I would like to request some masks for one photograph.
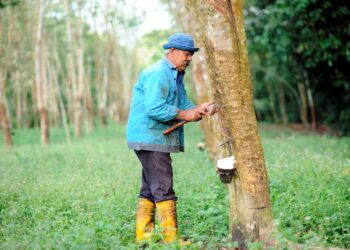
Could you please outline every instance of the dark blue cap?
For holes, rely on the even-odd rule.
[[[171,35],[168,40],[168,43],[163,45],[163,48],[166,49],[174,48],[187,51],[196,52],[200,49],[199,48],[195,48],[194,45],[194,41],[192,36],[187,34],[181,33],[176,33],[172,35]]]

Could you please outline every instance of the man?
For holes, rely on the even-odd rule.
[[[150,238],[154,227],[154,217],[156,209],[160,225],[163,230],[163,239],[165,243],[169,243],[177,239],[177,226],[176,203],[177,198],[173,189],[173,173],[170,153],[184,151],[184,134],[183,126],[167,135],[163,135],[163,131],[181,120],[193,122],[201,119],[203,115],[210,115],[216,112],[213,103],[204,103],[196,107],[187,97],[183,82],[185,71],[192,59],[193,54],[200,49],[195,48],[192,36],[181,33],[174,33],[169,39],[167,44],[163,45],[165,52],[165,57],[143,71],[133,89],[133,97],[129,115],[127,130],[127,137],[128,147],[134,150],[142,166],[142,180],[136,216],[136,241],[140,242]]]

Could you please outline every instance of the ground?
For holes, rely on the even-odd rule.
[[[125,125],[111,125],[106,128],[100,128],[88,135],[67,145],[64,138],[64,131],[60,129],[51,129],[51,144],[48,148],[40,145],[40,132],[36,130],[28,130],[14,131],[14,148],[8,151],[0,145],[0,249],[40,249],[44,248],[85,249],[136,249],[134,242],[134,224],[136,203],[140,180],[140,166],[134,153],[127,149],[125,139]],[[281,239],[286,238],[308,245],[333,246],[350,248],[350,214],[347,208],[350,201],[350,138],[342,138],[298,132],[278,127],[262,125],[261,132],[269,178],[270,194],[273,206],[273,216],[280,233],[274,237]],[[175,189],[179,198],[178,202],[179,224],[181,233],[195,243],[192,248],[214,248],[227,245],[228,232],[227,191],[225,185],[220,182],[215,169],[215,163],[210,160],[206,151],[198,150],[197,143],[203,139],[199,127],[195,124],[187,124],[186,129],[186,153],[173,155],[175,179]],[[150,248],[163,248],[164,246],[156,244]],[[250,245],[252,249],[259,246]]]

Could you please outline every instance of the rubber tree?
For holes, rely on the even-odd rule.
[[[79,138],[82,137],[81,122],[82,124],[82,103],[83,77],[84,71],[83,62],[82,39],[82,28],[80,24],[81,20],[78,21],[78,29],[73,23],[75,21],[75,17],[72,12],[71,0],[65,0],[63,1],[66,17],[66,24],[67,46],[66,48],[67,52],[67,71],[68,77],[73,95],[72,105],[74,114],[74,129],[75,137]],[[74,39],[74,34],[77,34],[77,45]],[[81,8],[79,0],[77,3]]]
[[[11,124],[8,110],[6,92],[6,77],[9,65],[8,61],[10,48],[9,43],[10,39],[4,35],[0,36],[0,56],[1,54],[0,61],[0,127],[3,133],[4,145],[9,148],[13,145],[11,133]],[[10,33],[7,28],[9,26],[9,22],[7,17],[10,12],[10,10],[5,14],[5,10],[0,8],[0,34],[6,34],[10,37]]]
[[[34,51],[35,71],[35,83],[37,99],[37,103],[38,109],[40,113],[40,118],[41,138],[42,144],[47,145],[49,142],[49,127],[47,105],[47,87],[45,67],[43,57],[43,20],[44,4],[43,0],[36,0],[36,12],[37,18],[36,29],[35,52]]]
[[[233,179],[228,186],[230,203],[230,232],[232,236],[232,240],[239,243],[241,249],[245,249],[247,241],[268,241],[268,234],[272,227],[272,215],[268,187],[268,181],[262,146],[258,130],[253,104],[251,81],[243,19],[242,1],[236,0],[226,1],[222,0],[187,0],[186,5],[195,11],[196,22],[200,23],[199,37],[203,38],[201,42],[204,46],[208,73],[214,98],[220,109],[218,122],[221,132],[217,137],[222,142],[221,157],[233,154],[236,160],[236,169]]]
[[[5,103],[6,103],[5,98],[6,98],[5,91],[5,87],[4,81],[5,83],[5,78],[3,73],[0,69],[0,127],[3,133],[4,141],[4,145],[9,148],[12,147],[13,144],[12,139],[10,128],[10,123],[7,115],[7,111]],[[1,52],[1,48],[0,50]]]

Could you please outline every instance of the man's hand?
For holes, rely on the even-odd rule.
[[[216,113],[217,111],[217,104],[216,106],[215,102],[207,102],[209,103],[204,103],[200,105],[201,109],[202,112],[201,112],[203,115],[210,116]]]
[[[201,120],[203,115],[211,116],[217,112],[217,105],[213,102],[207,102],[209,103],[204,103],[200,105],[193,109],[189,110],[179,110],[178,114],[176,118],[176,119],[181,120],[192,122]]]
[[[179,110],[178,115],[177,114],[176,119],[183,120],[191,122],[198,121],[202,119],[202,115],[204,115],[205,114],[200,111],[199,107],[196,107],[196,108],[189,110]]]

